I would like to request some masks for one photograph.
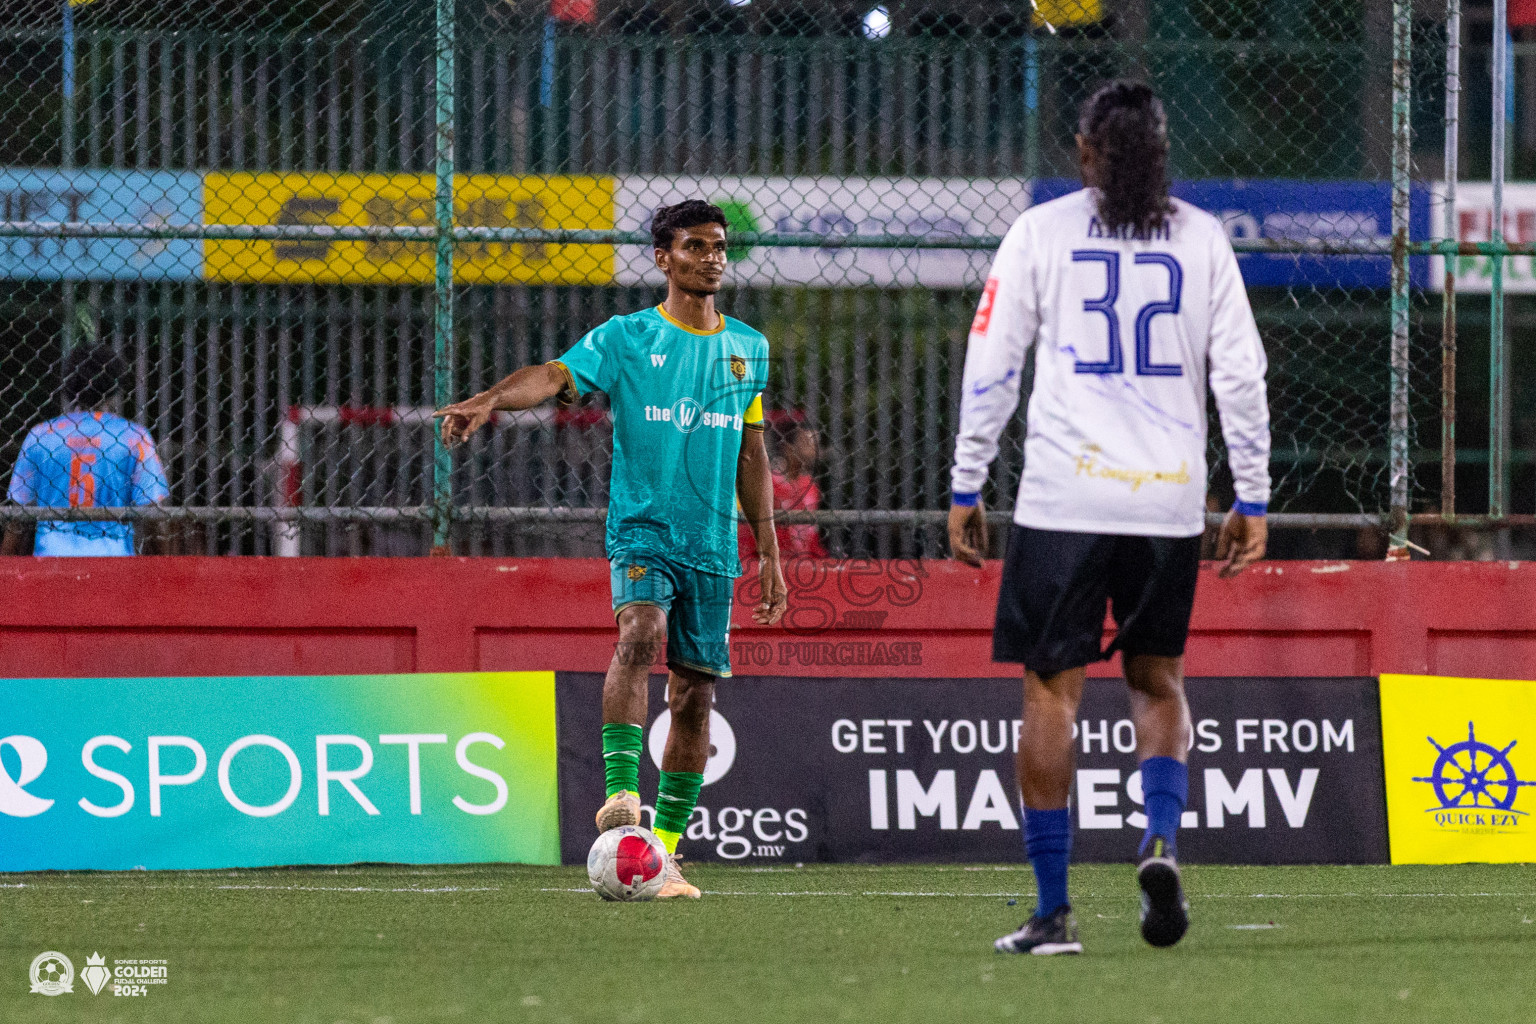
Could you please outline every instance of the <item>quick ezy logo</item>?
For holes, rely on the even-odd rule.
[[[1427,809],[1438,826],[1452,829],[1513,830],[1528,812],[1515,809],[1514,804],[1520,788],[1536,786],[1536,781],[1519,780],[1508,756],[1519,741],[1512,740],[1502,748],[1476,738],[1474,722],[1468,722],[1467,739],[1444,746],[1431,736],[1428,740],[1438,753],[1430,776],[1413,776],[1413,781],[1432,784],[1437,806]]]
[[[0,738],[0,813],[14,817],[32,817],[47,811],[55,800],[36,797],[23,788],[39,777],[46,767],[48,759],[47,751],[41,741],[21,734]],[[5,765],[4,750],[8,745],[19,758],[18,776],[13,779]]]

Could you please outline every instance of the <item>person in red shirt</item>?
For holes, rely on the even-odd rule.
[[[804,421],[803,414],[780,414],[778,456],[775,460],[772,475],[775,511],[814,510],[821,508],[821,493],[812,473],[819,459],[819,436],[815,428]],[[794,525],[775,525],[782,558],[828,558],[817,524],[798,524]],[[756,542],[745,521],[739,527],[739,550],[743,561],[756,556]]]

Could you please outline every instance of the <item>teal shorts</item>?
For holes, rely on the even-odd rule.
[[[616,617],[624,608],[641,603],[661,607],[667,618],[666,663],[723,678],[731,676],[729,634],[734,585],[732,578],[704,572],[663,558],[636,555],[619,557],[610,562],[612,605]]]

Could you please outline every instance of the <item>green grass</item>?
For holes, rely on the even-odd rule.
[[[1495,1022],[1531,1020],[1536,989],[1536,867],[1189,868],[1194,926],[1180,947],[1156,951],[1140,943],[1129,867],[1074,867],[1073,890],[1086,950],[1081,958],[995,955],[990,941],[1027,915],[1033,879],[1022,866],[818,866],[765,870],[695,865],[688,873],[708,894],[698,903],[607,905],[585,891],[579,869],[488,866],[0,876],[0,1022],[186,1022],[400,1024],[441,1021],[762,1022],[904,1021],[1155,1022]],[[28,994],[27,971],[34,955],[50,948],[68,954],[79,972],[88,953],[169,960],[169,984],[140,999],[91,994],[77,977],[74,993],[51,998]]]

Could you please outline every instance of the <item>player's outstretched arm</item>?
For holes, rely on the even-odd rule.
[[[532,408],[559,394],[568,387],[568,378],[555,364],[543,364],[521,368],[488,389],[465,400],[435,411],[433,416],[442,420],[441,431],[444,444],[451,448],[465,441],[488,422],[496,411],[518,411]]]
[[[755,539],[759,556],[761,600],[753,613],[754,621],[761,625],[772,625],[779,621],[787,608],[787,587],[781,570],[779,549],[773,519],[773,486],[770,466],[763,430],[747,429],[743,434],[737,469],[737,491],[742,510],[747,518]]]

